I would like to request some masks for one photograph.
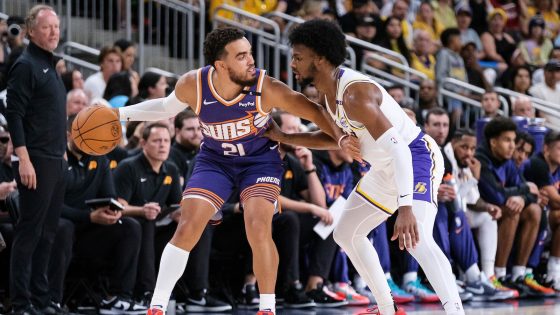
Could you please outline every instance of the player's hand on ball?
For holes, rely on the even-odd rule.
[[[394,228],[394,233],[391,239],[393,241],[399,239],[399,247],[401,250],[408,249],[406,250],[414,249],[416,245],[420,241],[419,236],[416,219],[412,211],[412,206],[400,206],[398,214]]]
[[[274,120],[271,119],[271,123],[269,125],[268,129],[265,131],[264,136],[274,141],[282,142],[284,138],[284,134]]]
[[[361,163],[363,162],[360,149],[360,143],[358,138],[352,135],[345,137],[341,140],[340,145],[341,149],[348,154],[355,160]]]

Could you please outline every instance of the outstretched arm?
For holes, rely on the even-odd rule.
[[[168,97],[149,100],[130,106],[123,107],[115,109],[121,121],[156,121],[166,119],[174,116],[178,113],[189,107],[189,104],[196,104],[196,71],[191,71],[180,78],[176,85],[175,90]]]
[[[262,89],[266,91],[262,97],[262,106],[265,111],[269,111],[275,107],[283,110],[297,116],[313,122],[322,130],[329,135],[336,141],[345,134],[342,131],[329,116],[325,108],[309,100],[302,94],[291,89],[286,85],[280,81],[267,76]]]

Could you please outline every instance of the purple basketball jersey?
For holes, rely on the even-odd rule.
[[[216,91],[212,82],[212,74],[215,69],[211,66],[207,66],[198,70],[197,77],[197,93],[198,97],[196,111],[200,119],[203,135],[201,150],[217,154],[221,156],[231,156],[235,157],[260,155],[269,151],[271,147],[277,144],[262,135],[268,127],[270,122],[270,116],[261,109],[261,91],[265,76],[265,70],[256,69],[257,83],[250,87],[245,88],[242,93],[232,100],[228,101],[223,99]]]

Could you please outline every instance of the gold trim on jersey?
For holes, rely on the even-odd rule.
[[[376,201],[371,197],[364,192],[361,188],[361,180],[356,187],[356,192],[363,198],[371,204],[377,208],[390,215],[391,215],[396,211],[392,211],[382,205]]]
[[[226,106],[231,106],[236,104],[242,100],[248,94],[242,93],[240,94],[232,100],[228,101],[223,98],[218,94],[213,85],[212,79],[212,75],[214,71],[215,70],[212,66],[208,72],[208,76],[207,79],[209,88],[212,94],[217,101]],[[243,90],[247,91],[251,88],[245,87]]]
[[[257,94],[255,100],[256,104],[256,108],[259,113],[264,116],[268,115],[272,111],[266,112],[264,111],[261,106],[261,99],[262,87],[264,82],[266,71],[266,70],[261,69],[260,71],[259,78],[257,83],[256,90]]]
[[[197,98],[196,107],[194,110],[197,115],[199,114],[201,108],[202,96],[202,68],[199,68],[197,72],[197,87],[196,85],[197,93]]]

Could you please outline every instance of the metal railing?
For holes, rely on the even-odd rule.
[[[274,21],[258,15],[251,13],[230,5],[221,5],[216,8],[212,14],[213,28],[217,28],[220,25],[227,25],[239,28],[247,32],[246,36],[256,49],[256,67],[268,69],[272,76],[276,78],[280,78],[281,69],[280,66],[280,53],[281,49],[284,51],[289,50],[286,45],[283,45],[281,41],[281,33],[279,25]],[[233,20],[219,15],[222,13],[233,13]]]

